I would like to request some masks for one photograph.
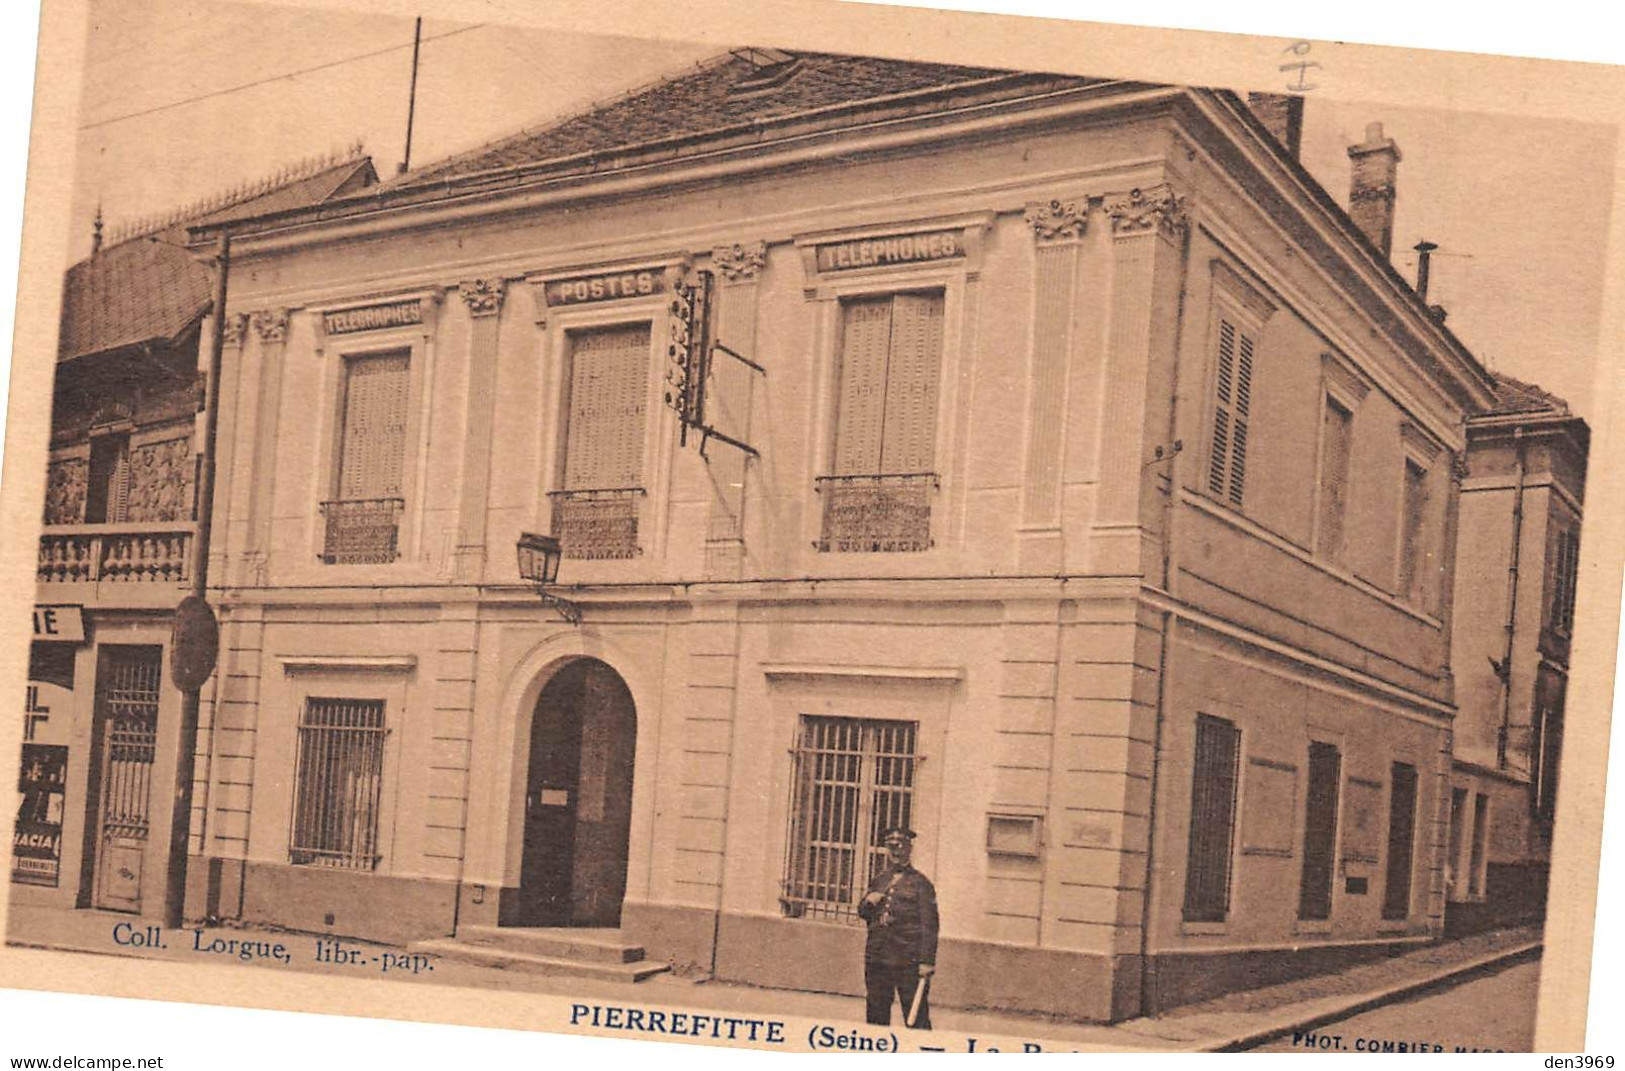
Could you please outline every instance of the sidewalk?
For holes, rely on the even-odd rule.
[[[1019,1037],[1148,1051],[1217,1051],[1249,1045],[1300,1028],[1308,1028],[1467,973],[1539,952],[1540,927],[1531,926],[1476,935],[1424,947],[1403,955],[1333,973],[1232,994],[1176,1009],[1162,1016],[1103,1026],[1014,1013],[933,1008],[935,1033]],[[386,976],[402,982],[625,1000],[633,996],[641,1003],[741,1013],[786,1014],[852,1022],[862,1020],[862,998],[768,989],[662,973],[634,986],[616,982],[538,975],[441,960],[430,974],[399,967]],[[198,961],[192,930],[166,935],[167,949],[149,949],[114,943],[112,928],[126,922],[139,934],[151,923],[123,915],[11,905],[7,942],[23,946],[172,961]],[[311,962],[309,952],[317,935],[208,926],[199,940],[206,948],[215,938],[282,942],[294,953],[291,963],[267,965],[278,969],[331,973],[333,968]],[[345,940],[371,957],[402,953],[399,948]]]

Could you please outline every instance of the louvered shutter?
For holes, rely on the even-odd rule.
[[[108,509],[108,520],[112,523],[125,523],[129,518],[129,498],[132,470],[128,437],[122,437],[112,479]]]
[[[1321,485],[1321,512],[1318,545],[1318,552],[1325,558],[1334,559],[1340,554],[1343,544],[1349,492],[1348,482],[1351,452],[1352,413],[1327,397],[1324,410]]]
[[[347,380],[338,492],[337,498],[348,501],[402,497],[409,387],[409,356],[403,352],[350,358],[347,362]]]
[[[1215,394],[1213,439],[1210,452],[1208,484],[1211,493],[1225,497],[1234,505],[1241,505],[1244,494],[1255,344],[1252,336],[1242,332],[1228,319],[1220,319],[1218,365]]]
[[[1221,320],[1219,326],[1219,339],[1213,437],[1210,454],[1209,475],[1209,491],[1218,496],[1226,492],[1230,452],[1232,413],[1234,393],[1236,332],[1233,324],[1226,320]]]
[[[1183,915],[1186,921],[1222,921],[1227,914],[1241,734],[1233,722],[1203,714],[1197,719],[1192,781],[1192,795]]]
[[[570,411],[568,416],[564,490],[579,490],[636,488],[641,486],[646,413],[650,326],[645,324],[589,331],[572,335]]]
[[[943,296],[939,294],[899,294],[893,298],[882,439],[879,472],[889,474],[934,472],[939,368],[943,329]]]
[[[887,368],[892,327],[892,298],[882,297],[843,303],[843,328],[839,376],[839,390],[834,465],[835,475],[875,475],[880,473],[887,386]]]
[[[1254,361],[1254,343],[1251,336],[1238,333],[1235,387],[1231,437],[1231,456],[1229,480],[1229,497],[1232,503],[1239,506],[1243,500],[1250,415],[1250,402]]]

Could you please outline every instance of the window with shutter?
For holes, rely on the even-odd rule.
[[[1349,495],[1349,478],[1352,447],[1352,412],[1328,395],[1324,404],[1317,552],[1323,558],[1333,561],[1340,559],[1344,543],[1345,525]]]
[[[581,559],[626,559],[638,554],[637,498],[643,494],[643,469],[651,328],[647,322],[571,333],[569,394],[561,490],[553,492],[553,534],[559,539],[564,556]]]
[[[1221,922],[1227,916],[1240,751],[1240,731],[1231,721],[1203,714],[1197,718],[1191,810],[1183,917],[1188,922]]]
[[[120,433],[95,436],[92,440],[85,511],[85,524],[121,523],[126,520],[130,478],[129,435]]]
[[[1411,899],[1417,790],[1417,775],[1415,767],[1407,763],[1395,762],[1391,768],[1390,822],[1388,840],[1382,917],[1391,920],[1403,919],[1409,916]]]
[[[1566,529],[1557,529],[1550,585],[1551,594],[1548,605],[1549,626],[1558,633],[1567,636],[1572,630],[1577,587],[1578,553],[1578,532]]]
[[[326,524],[324,559],[330,563],[373,564],[392,562],[397,558],[399,521],[404,508],[404,483],[409,391],[409,355],[404,352],[352,356],[345,360],[343,404],[334,499],[323,504]]]
[[[944,297],[941,292],[894,294],[843,301],[832,474],[819,480],[824,500],[824,536],[819,549],[843,551],[916,551],[930,548],[930,492],[936,487],[935,462],[939,372],[944,330]]]
[[[1417,602],[1424,596],[1425,586],[1422,566],[1433,554],[1427,523],[1428,490],[1427,485],[1427,470],[1408,458],[1404,466],[1403,510],[1398,585],[1400,596]]]
[[[1242,329],[1228,317],[1219,319],[1212,444],[1210,451],[1208,483],[1210,493],[1227,499],[1232,505],[1241,506],[1244,496],[1256,343],[1253,335]]]

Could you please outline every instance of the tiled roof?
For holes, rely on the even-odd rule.
[[[176,339],[195,323],[211,304],[211,273],[184,249],[187,225],[241,218],[279,209],[319,203],[377,181],[369,160],[361,157],[292,180],[218,211],[110,245],[69,269],[65,277],[58,356],[59,362],[141,343]]]
[[[1548,392],[1536,385],[1525,382],[1500,372],[1491,372],[1495,384],[1496,404],[1487,415],[1496,415],[1549,412],[1554,415],[1567,416],[1571,412],[1568,403],[1563,399]]]
[[[761,52],[739,49],[759,56],[756,62],[730,54],[593,109],[419,169],[390,185],[408,187],[459,175],[495,170],[675,138],[691,137],[840,105],[1007,76],[1008,71],[868,57],[812,53],[780,53],[791,60],[778,68],[759,66]]]

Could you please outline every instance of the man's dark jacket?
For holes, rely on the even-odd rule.
[[[935,891],[931,882],[911,866],[897,868],[888,863],[871,883],[868,892],[882,894],[884,898],[880,904],[859,903],[858,913],[868,924],[865,955],[867,961],[895,966],[920,965],[935,965],[938,939],[938,912]]]

